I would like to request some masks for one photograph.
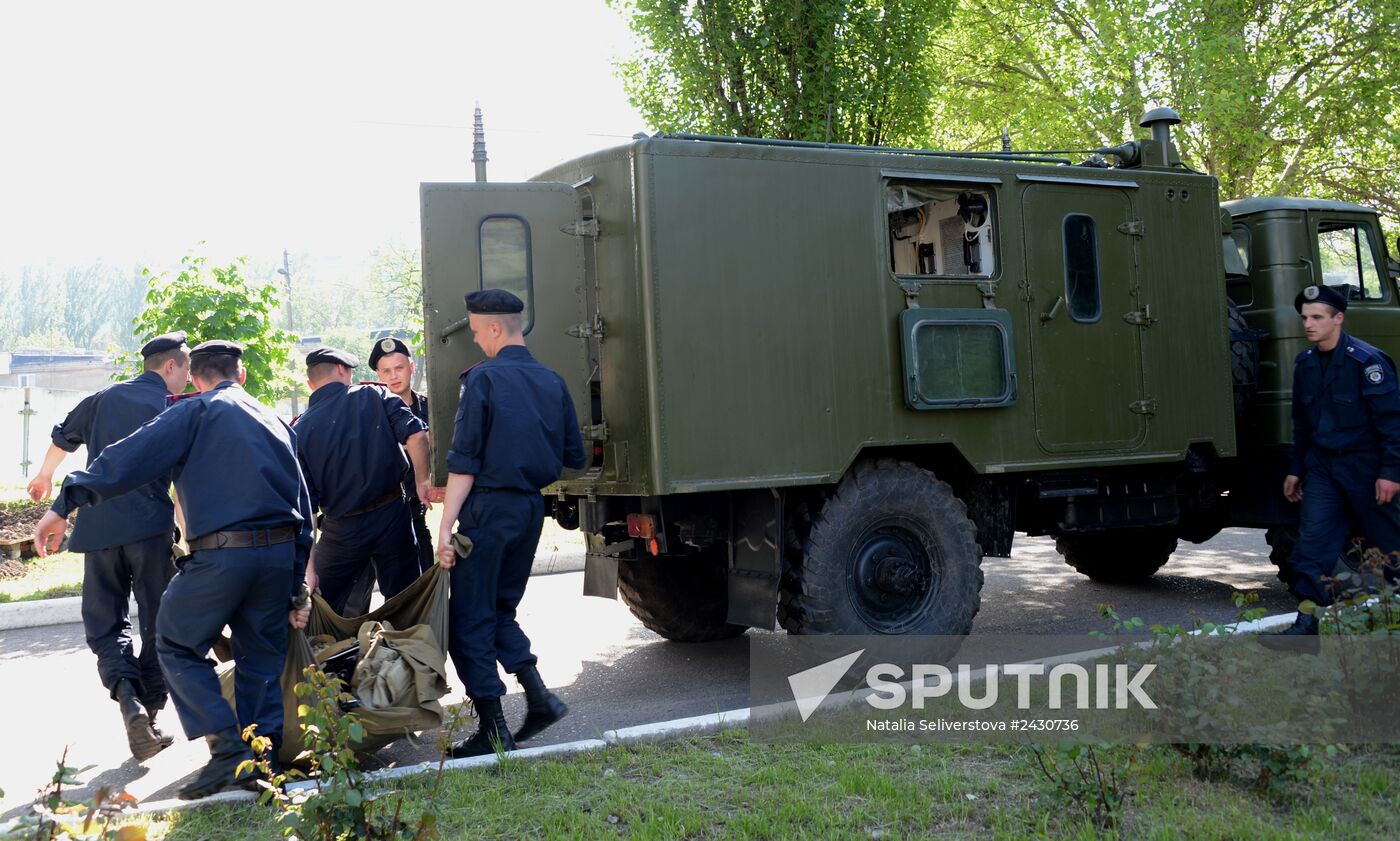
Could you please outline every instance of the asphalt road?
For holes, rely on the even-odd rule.
[[[596,737],[607,729],[747,707],[748,636],[709,644],[670,644],[639,625],[620,602],[581,597],[582,573],[535,576],[519,613],[522,625],[533,641],[544,679],[571,705],[571,716],[530,744],[543,744]],[[0,763],[0,819],[14,817],[53,771],[54,763],[67,746],[70,766],[95,765],[85,778],[91,785],[122,785],[140,799],[165,799],[208,757],[204,744],[181,741],[142,767],[128,756],[116,706],[101,688],[80,624],[0,632],[0,721],[5,725],[4,761]],[[1013,559],[986,559],[982,606],[973,630],[979,634],[1073,634],[1106,629],[1096,605],[1111,601],[1122,616],[1137,616],[1150,623],[1189,623],[1192,617],[1225,622],[1236,617],[1230,594],[1238,590],[1257,592],[1270,613],[1292,611],[1294,604],[1275,576],[1261,532],[1234,528],[1199,546],[1184,544],[1156,577],[1137,587],[1095,584],[1062,564],[1050,539],[1018,537]],[[377,764],[400,765],[436,758],[434,734],[425,734],[417,745],[402,740],[375,755]],[[512,678],[507,680],[506,717],[517,723],[523,715],[523,700]],[[166,730],[178,732],[173,710],[161,717]],[[460,688],[443,702],[460,703]]]

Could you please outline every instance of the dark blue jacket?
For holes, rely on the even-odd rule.
[[[295,435],[287,424],[232,382],[226,381],[207,393],[179,401],[131,435],[107,447],[87,469],[69,474],[51,508],[64,517],[74,508],[101,504],[163,476],[173,475],[191,538],[221,531],[246,531],[291,525],[299,526],[297,562],[293,579],[299,587],[312,541],[311,505],[296,455]]]
[[[1329,454],[1368,453],[1379,456],[1379,478],[1400,482],[1400,397],[1394,364],[1386,354],[1365,342],[1343,332],[1334,350],[1325,374],[1316,348],[1309,348],[1296,356],[1292,400],[1293,444],[1289,456],[1289,472],[1300,477],[1305,475],[1305,457],[1311,449]]]
[[[66,452],[74,452],[80,445],[87,448],[87,465],[91,465],[108,446],[132,433],[164,410],[169,392],[163,379],[155,372],[146,372],[134,379],[111,385],[81,401],[52,432],[52,443]],[[171,477],[166,473],[128,493],[80,512],[69,542],[72,551],[91,552],[131,543],[173,531],[173,505],[169,492]]]
[[[475,476],[474,488],[503,489],[536,492],[559,479],[563,467],[582,468],[587,462],[574,405],[565,382],[560,376],[534,359],[524,346],[513,345],[502,348],[496,357],[474,366],[462,375],[461,397],[455,421],[452,444],[446,460],[450,473]]]
[[[377,500],[400,486],[409,464],[401,445],[426,427],[402,400],[383,387],[367,385],[347,386],[334,381],[320,387],[309,397],[307,411],[294,421],[300,458],[314,509],[322,510],[327,517],[338,517]]]

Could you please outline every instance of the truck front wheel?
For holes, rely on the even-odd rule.
[[[1168,560],[1177,547],[1177,538],[1170,529],[1140,528],[1112,530],[1103,532],[1058,536],[1055,549],[1063,556],[1066,563],[1095,581],[1118,584],[1142,582],[1153,576]]]
[[[947,485],[928,471],[909,463],[884,460],[859,464],[839,483],[835,493],[824,501],[807,534],[797,567],[790,570],[778,616],[790,634],[926,634],[961,635],[969,632],[978,609],[983,578],[975,530],[964,505]]]
[[[618,565],[618,591],[624,603],[644,626],[668,640],[683,642],[698,642],[729,638],[742,634],[747,628],[727,622],[727,589],[723,545],[718,545],[716,550],[697,556],[672,555],[633,561],[620,561]]]

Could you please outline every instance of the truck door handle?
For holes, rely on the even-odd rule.
[[[1049,311],[1040,315],[1040,320],[1042,324],[1046,323],[1053,319],[1058,313],[1064,303],[1064,296],[1058,296]]]

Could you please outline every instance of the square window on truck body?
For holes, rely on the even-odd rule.
[[[993,195],[986,187],[907,180],[888,180],[885,191],[889,236],[891,270],[895,275],[971,279],[992,277],[996,268]]]

